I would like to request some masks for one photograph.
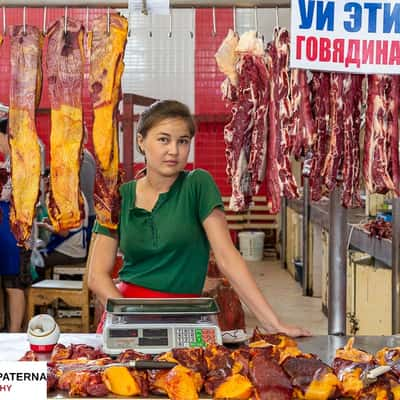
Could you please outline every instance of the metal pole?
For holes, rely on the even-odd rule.
[[[347,245],[347,210],[341,204],[341,192],[339,188],[335,187],[330,196],[329,215],[329,222],[330,226],[329,237],[329,260],[328,313],[328,334],[337,335],[346,335],[346,267]]]
[[[396,334],[400,333],[400,198],[393,198],[392,203],[392,334]]]
[[[281,202],[281,230],[280,228],[281,244],[280,254],[281,260],[281,266],[284,270],[285,269],[287,268],[286,261],[286,255],[287,237],[286,233],[287,225],[287,202],[285,197],[282,197]]]
[[[302,237],[303,239],[302,243],[303,247],[302,249],[303,263],[303,296],[310,296],[311,294],[310,282],[309,259],[309,231],[310,215],[309,192],[309,178],[303,175],[303,214]]]
[[[170,8],[210,8],[214,7],[219,8],[230,8],[234,7],[241,8],[273,8],[277,7],[284,8],[290,8],[290,0],[275,0],[271,1],[267,0],[242,0],[238,1],[226,0],[199,0],[195,1],[179,0],[170,0]],[[77,7],[104,8],[108,7],[113,8],[128,8],[128,1],[120,0],[64,0],[28,0],[3,0],[0,5],[7,7],[22,7],[26,6],[33,7]]]

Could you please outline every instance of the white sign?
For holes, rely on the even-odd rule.
[[[359,0],[352,1],[342,0],[291,0],[291,59],[290,66],[294,68],[361,73],[400,74],[400,1],[387,0],[383,1]]]
[[[0,361],[0,400],[17,400],[34,398],[36,400],[47,400],[47,366],[46,362],[38,361],[39,362],[34,361],[30,362],[26,361]]]

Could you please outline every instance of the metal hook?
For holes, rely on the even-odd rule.
[[[257,6],[254,6],[254,22],[256,34],[257,39],[258,37],[258,17]]]
[[[43,32],[45,36],[47,32],[47,6],[44,6],[43,11]]]
[[[233,9],[233,30],[236,34],[236,6],[234,6]]]
[[[128,20],[128,37],[131,37],[131,24],[132,26],[131,21],[131,9],[132,8],[128,7],[128,18],[127,16]]]
[[[107,35],[110,35],[110,7],[107,7]]]
[[[276,27],[280,28],[279,27],[279,9],[277,5],[275,8],[276,23]]]
[[[86,7],[86,18],[85,23],[86,27],[86,31],[89,32],[89,7]]]
[[[65,6],[64,17],[64,33],[66,36],[67,32],[67,26],[68,10],[68,6]]]
[[[216,35],[216,15],[215,6],[213,6],[212,9],[212,24],[213,22],[212,36],[215,37]]]
[[[191,23],[191,27],[190,36],[192,40],[194,37],[194,25],[195,13],[195,9],[196,8],[192,7]]]
[[[172,7],[170,10],[169,19],[169,30],[168,37],[171,38],[172,36],[172,21],[173,17],[172,15],[173,11]]]
[[[152,15],[150,12],[149,16],[150,20],[150,26],[149,37],[152,38]]]
[[[2,7],[3,21],[3,34],[6,35],[6,7],[4,6]]]
[[[26,35],[26,6],[24,6],[23,9],[23,34]]]

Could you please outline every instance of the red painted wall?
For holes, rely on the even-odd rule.
[[[213,22],[212,9],[197,9],[196,14],[195,79],[195,114],[203,116],[208,115],[211,122],[200,123],[195,143],[195,167],[207,169],[214,177],[223,195],[230,195],[231,189],[225,171],[226,167],[225,150],[223,135],[223,123],[212,122],[212,116],[223,115],[229,112],[221,98],[220,86],[225,77],[218,69],[215,61],[214,55],[225,37],[228,31],[233,25],[233,15],[232,10],[224,9],[216,9],[216,35],[212,36]]]

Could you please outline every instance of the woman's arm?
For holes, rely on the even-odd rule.
[[[88,259],[88,266],[89,270],[88,275],[88,286],[97,296],[103,305],[105,305],[108,298],[118,298],[122,297],[120,293],[117,289],[113,281],[111,276],[115,261],[118,247],[118,241],[116,237],[110,237],[100,234],[93,234],[92,237]]]
[[[218,265],[221,271],[230,282],[232,286],[242,300],[256,316],[263,328],[270,332],[280,332],[285,333],[291,336],[307,336],[311,333],[302,328],[288,325],[281,322],[276,314],[257,286],[254,279],[241,255],[233,245],[224,213],[218,209],[214,209],[210,215],[204,220],[203,225],[215,256]]]

